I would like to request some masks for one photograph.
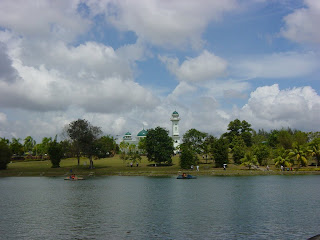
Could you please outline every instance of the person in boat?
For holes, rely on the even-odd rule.
[[[186,173],[183,173],[182,176],[182,178],[186,178],[187,177]]]
[[[74,180],[75,178],[75,174],[72,174],[70,177],[70,179]]]

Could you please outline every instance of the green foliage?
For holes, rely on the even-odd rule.
[[[58,143],[56,139],[54,139],[54,141],[50,143],[49,142],[48,152],[50,159],[50,160],[52,164],[52,168],[59,168],[60,166],[60,162],[64,155],[63,148],[62,144]]]
[[[48,153],[49,144],[52,142],[52,138],[51,137],[47,138],[49,137],[45,137],[43,138],[41,143],[36,145],[36,151],[38,155],[44,155]]]
[[[12,152],[12,154],[19,155],[17,156],[22,156],[24,152],[23,146],[21,142],[20,144],[21,139],[19,138],[12,138],[12,140],[10,144],[10,148]]]
[[[274,160],[275,166],[279,168],[282,166],[285,167],[291,167],[293,164],[294,163],[292,159],[290,159],[289,154],[289,150],[285,150],[282,146],[281,148],[277,149],[276,154],[276,158]]]
[[[32,152],[33,149],[36,144],[36,141],[30,136],[29,136],[25,138],[24,141],[24,150],[25,154],[27,152],[31,153],[29,152]]]
[[[298,168],[301,166],[306,166],[308,161],[307,160],[307,153],[306,149],[302,146],[295,143],[293,147],[293,149],[291,149],[289,153],[289,157],[293,159],[297,162]]]
[[[292,147],[293,142],[293,138],[289,131],[283,129],[278,132],[278,134],[277,139],[280,146],[281,146],[285,149],[291,149]]]
[[[146,138],[144,137],[145,138],[141,138],[139,139],[138,148],[139,149],[141,154],[145,154],[146,152]]]
[[[159,164],[164,163],[171,164],[172,162],[171,156],[173,155],[174,147],[172,138],[168,135],[168,131],[160,127],[156,127],[158,128],[148,130],[148,132],[146,138],[146,149],[148,161],[157,163]]]
[[[182,140],[185,145],[188,145],[189,148],[193,148],[191,149],[199,154],[202,153],[203,153],[203,145],[208,134],[203,132],[201,132],[195,129],[190,129],[183,135],[183,139]]]
[[[250,170],[251,168],[252,167],[258,165],[258,162],[256,156],[254,155],[249,151],[247,152],[246,152],[244,157],[241,160],[241,165],[247,166]]]
[[[235,164],[239,164],[241,163],[241,159],[244,157],[246,150],[246,146],[244,140],[240,137],[242,136],[235,136],[231,144],[232,145],[232,149],[233,159]]]
[[[0,170],[6,169],[7,168],[7,164],[9,163],[11,159],[12,153],[8,144],[6,140],[5,142],[5,139],[1,139],[0,142]]]
[[[260,145],[254,145],[253,148],[253,153],[257,158],[259,165],[265,165],[266,163],[267,158],[269,157],[271,152],[270,148],[263,144],[258,144]]]
[[[213,144],[211,151],[215,161],[215,166],[218,167],[222,167],[224,163],[225,164],[228,164],[228,155],[229,147],[228,140],[221,137],[220,139],[216,140]]]
[[[78,166],[80,163],[80,153],[84,153],[90,160],[90,168],[93,168],[93,163],[92,158],[97,152],[95,142],[101,134],[102,132],[100,128],[92,125],[86,120],[82,119],[78,119],[78,120],[71,122],[67,128],[67,131],[68,135],[72,141],[78,160]]]
[[[180,149],[181,149],[180,162],[180,167],[183,169],[190,169],[191,165],[195,165],[198,163],[198,159],[197,154],[190,146],[191,145],[185,144],[181,144]]]
[[[242,121],[238,120],[240,119],[235,119],[235,120],[230,122],[228,126],[228,131],[230,131],[224,134],[226,135],[229,140],[230,143],[232,143],[234,138],[237,137],[241,136],[241,137],[245,143],[248,147],[252,145],[252,133],[251,124],[250,124],[244,120]]]
[[[103,158],[110,157],[114,156],[114,155],[116,151],[116,143],[113,137],[111,136],[103,136],[101,137],[95,141],[95,145],[96,151],[95,155],[99,158]]]
[[[315,139],[309,144],[308,149],[309,150],[307,150],[309,154],[317,160],[317,164],[319,167],[320,163],[320,138],[316,138],[318,139]]]

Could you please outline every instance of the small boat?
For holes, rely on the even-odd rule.
[[[176,178],[179,179],[195,179],[198,177],[190,175],[188,174],[189,175],[183,174],[181,175],[180,175]]]
[[[63,179],[66,180],[75,181],[80,180],[84,180],[84,178],[83,177],[75,176],[70,176]]]

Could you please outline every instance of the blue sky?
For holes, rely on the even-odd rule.
[[[138,0],[134,1],[124,0],[22,1],[2,0],[0,5],[0,137],[10,138],[32,136],[39,141],[44,137],[59,135],[65,125],[79,118],[85,118],[95,125],[101,127],[105,134],[122,135],[128,131],[136,134],[141,130],[160,126],[171,130],[170,115],[176,109],[181,117],[180,127],[181,135],[191,127],[218,136],[227,130],[228,123],[236,118],[247,120],[257,130],[263,128],[267,130],[288,127],[309,131],[319,131],[320,109],[320,32],[318,28],[320,21],[320,2],[316,0],[275,1],[257,0],[208,0],[194,1]]]

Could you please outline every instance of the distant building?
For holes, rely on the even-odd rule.
[[[179,114],[177,111],[174,111],[171,116],[170,120],[172,123],[172,138],[174,143],[175,153],[179,151],[179,146],[181,143],[179,132],[179,123],[180,119]],[[134,139],[129,131],[123,137],[123,141],[128,143],[131,144],[138,146],[140,139],[145,138],[147,134],[147,131],[143,128],[137,135]]]
[[[172,136],[174,143],[174,147],[177,153],[178,149],[179,151],[179,146],[181,142],[180,143],[179,127],[179,123],[180,119],[179,114],[177,111],[174,111],[170,120],[172,121]]]

